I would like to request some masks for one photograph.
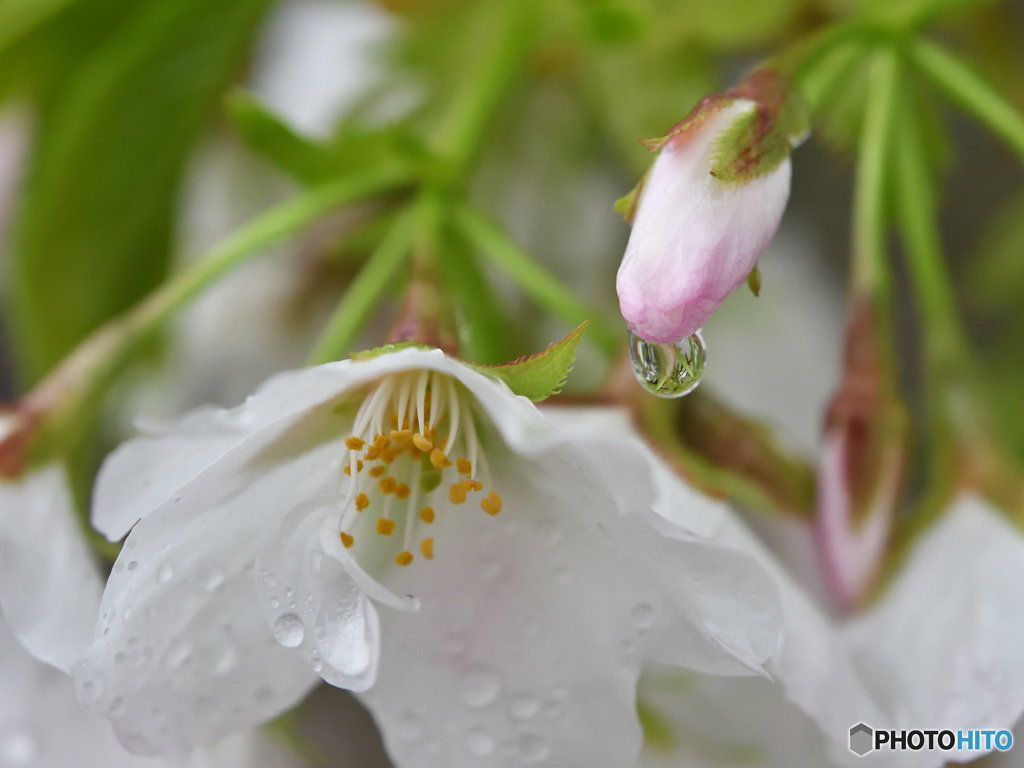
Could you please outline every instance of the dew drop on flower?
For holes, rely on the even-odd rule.
[[[687,395],[698,386],[703,375],[706,358],[706,346],[700,331],[674,344],[655,343],[642,338],[628,331],[629,355],[636,378],[647,391],[659,397],[676,398]]]
[[[481,727],[476,727],[469,731],[466,740],[466,747],[469,752],[477,756],[483,757],[491,754],[495,747],[495,742],[494,738],[488,731]]]
[[[38,752],[38,744],[31,732],[21,726],[0,731],[0,763],[4,766],[28,766],[34,763]]]
[[[517,741],[517,748],[518,754],[523,763],[528,764],[535,764],[545,761],[550,755],[550,749],[546,741],[540,736],[533,734],[521,734]]]
[[[509,703],[509,712],[512,718],[522,721],[528,720],[536,715],[540,708],[540,702],[536,697],[529,693],[525,692],[514,694]]]
[[[304,636],[304,626],[301,619],[295,613],[287,613],[280,616],[275,622],[273,626],[273,632],[274,636],[281,645],[288,648],[293,648],[298,647],[302,643]]]
[[[654,610],[648,603],[640,603],[633,608],[630,615],[635,626],[640,629],[647,629],[653,625],[655,618]]]
[[[495,700],[500,692],[501,684],[497,675],[483,667],[468,671],[463,677],[460,683],[460,694],[467,706],[474,708],[482,708],[487,706]]]
[[[313,658],[310,665],[313,672],[320,673],[323,667],[322,661],[318,658]]]
[[[162,564],[157,571],[157,580],[161,583],[167,583],[173,578],[174,572],[172,566],[168,564]]]

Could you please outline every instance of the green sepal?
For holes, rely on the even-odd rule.
[[[643,191],[651,172],[649,167],[648,170],[633,189],[624,196],[616,200],[613,206],[613,210],[624,218],[626,222],[632,224],[634,220],[636,212],[639,206]]]
[[[747,277],[747,285],[755,297],[759,297],[762,283],[761,273],[757,264],[756,264]]]
[[[713,149],[714,155],[711,174],[723,182],[744,184],[772,172],[788,158],[792,147],[797,146],[805,140],[809,132],[809,112],[802,98],[796,90],[790,88],[784,77],[769,68],[763,68],[752,73],[738,86],[729,92],[737,98],[746,98],[754,101],[754,108],[738,117],[717,136]]]
[[[665,134],[659,137],[639,139],[640,143],[653,152],[661,149],[673,139],[689,131],[704,122],[707,118],[735,102],[735,97],[728,94],[712,94],[701,100],[684,119],[675,125]]]
[[[586,321],[561,340],[550,344],[544,351],[506,364],[493,366],[468,363],[474,369],[488,376],[500,379],[516,394],[526,397],[535,402],[542,401],[559,392],[564,385],[574,363],[575,352],[587,324]]]
[[[430,350],[434,348],[421,343],[409,341],[389,343],[365,351],[351,353],[350,358],[354,361],[364,361],[374,359],[380,356],[400,351],[404,349],[413,348],[424,350]]]

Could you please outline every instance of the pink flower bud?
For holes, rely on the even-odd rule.
[[[618,273],[617,286],[621,312],[631,330],[652,342],[672,343],[700,330],[724,299],[749,276],[777,228],[788,199],[791,173],[788,125],[777,119],[778,98],[772,104],[739,96],[739,90],[705,99],[685,122],[669,134],[642,188],[627,249]]]

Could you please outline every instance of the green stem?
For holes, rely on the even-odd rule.
[[[124,315],[103,326],[87,339],[25,398],[28,406],[44,417],[44,429],[47,435],[66,438],[63,442],[71,442],[77,437],[76,426],[88,420],[88,415],[109,387],[115,375],[141,342],[150,337],[168,318],[245,259],[292,235],[333,209],[351,202],[386,191],[407,181],[407,177],[391,172],[367,174],[320,187],[258,217],[232,234],[206,256],[174,277]]]
[[[553,275],[535,261],[481,214],[464,205],[453,206],[453,224],[463,237],[491,259],[511,276],[529,296],[573,328],[589,319],[589,335],[609,357],[616,357],[622,350],[623,333],[615,330],[599,312],[579,299]]]
[[[910,276],[921,314],[927,356],[935,373],[963,364],[969,355],[969,347],[960,322],[954,293],[943,258],[940,232],[937,225],[936,208],[927,160],[921,149],[922,136],[909,111],[904,110],[899,137],[899,150],[897,154],[897,173],[896,200],[900,226],[905,244]]]
[[[794,83],[799,84],[826,58],[831,56],[835,50],[848,44],[852,39],[863,36],[864,30],[863,26],[858,20],[835,24],[830,24],[798,42],[774,58],[773,63],[778,69],[788,73]]]
[[[817,114],[824,107],[827,100],[836,93],[840,85],[858,63],[864,54],[865,44],[861,39],[842,41],[832,48],[822,57],[816,60],[815,64],[805,69],[799,79],[794,79],[794,86],[799,90],[812,114]]]
[[[486,5],[483,21],[488,25],[481,32],[487,43],[488,52],[482,61],[467,69],[467,80],[449,109],[435,141],[435,145],[439,153],[454,163],[457,172],[464,173],[475,155],[491,120],[506,91],[523,70],[522,61],[532,42],[537,8],[534,0],[506,0],[501,13],[493,13],[493,4]]]
[[[374,306],[408,256],[414,238],[416,210],[408,210],[401,214],[348,288],[314,346],[308,361],[310,365],[318,365],[336,360],[346,355],[362,324],[372,311]]]
[[[897,108],[899,62],[896,52],[889,48],[881,48],[874,54],[868,92],[870,96],[864,117],[857,161],[853,211],[853,248],[852,287],[855,295],[882,298],[890,292],[890,280],[886,253],[885,177],[890,151],[890,131]]]
[[[909,46],[910,54],[916,65],[940,87],[954,103],[979,120],[1004,141],[1019,158],[1024,162],[1024,116],[979,75],[942,48],[924,39],[918,39]]]

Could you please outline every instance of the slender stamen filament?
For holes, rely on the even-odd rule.
[[[352,434],[344,439],[345,457],[338,472],[339,484],[348,476],[339,534],[346,549],[356,545],[354,531],[367,509],[375,520],[371,525],[381,537],[390,537],[398,525],[402,525],[401,549],[378,540],[396,548],[393,562],[402,567],[414,563],[416,551],[426,560],[434,559],[434,537],[420,535],[436,522],[436,501],[458,505],[467,502],[469,494],[483,491],[484,483],[476,479],[478,462],[483,460],[468,398],[459,398],[459,388],[454,378],[436,371],[424,370],[390,375],[378,384],[356,411]],[[501,512],[501,498],[493,491],[479,499],[480,510],[492,516]],[[440,488],[442,495],[431,505],[431,495]],[[395,511],[394,498],[407,503]]]

